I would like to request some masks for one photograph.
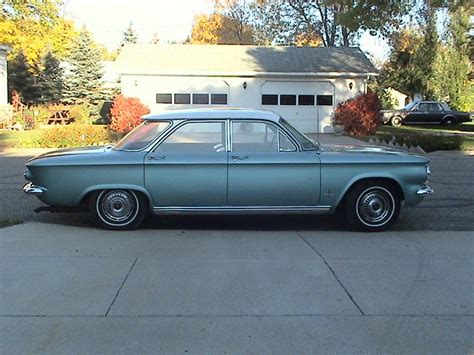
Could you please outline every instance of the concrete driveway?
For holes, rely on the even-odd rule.
[[[88,228],[39,223],[27,223],[0,230],[0,347],[2,353],[242,353],[469,353],[473,351],[474,318],[473,232],[389,232],[369,235],[351,232],[230,230],[148,229],[131,232],[111,232]]]
[[[474,351],[474,187],[474,156],[457,152],[429,153],[433,174],[431,181],[436,193],[417,207],[403,209],[399,221],[390,232],[369,235],[347,231],[337,218],[328,216],[167,217],[149,220],[143,229],[131,232],[109,232],[93,228],[86,214],[33,214],[32,209],[41,205],[37,199],[21,192],[23,164],[30,152],[11,151],[0,153],[0,217],[26,222],[0,230],[0,353],[397,353],[470,353]]]

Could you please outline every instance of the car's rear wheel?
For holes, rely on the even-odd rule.
[[[391,125],[395,127],[399,127],[402,126],[402,118],[398,116],[393,116],[395,117],[392,117],[390,121]]]
[[[349,192],[346,198],[345,208],[346,216],[350,225],[359,230],[373,232],[385,230],[397,219],[400,211],[400,197],[393,185],[384,181],[365,181],[354,186]]]
[[[93,193],[90,199],[90,210],[97,225],[105,229],[118,230],[129,230],[137,228],[143,221],[147,214],[147,205],[145,197],[140,193],[130,190],[118,190],[104,190]]]
[[[456,121],[454,117],[445,117],[442,122],[443,126],[444,125],[450,126],[456,124]]]

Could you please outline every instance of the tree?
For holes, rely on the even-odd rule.
[[[95,45],[88,31],[83,27],[71,51],[71,56],[69,60],[71,67],[70,72],[66,77],[65,95],[67,102],[74,103],[90,103],[96,105],[103,99],[104,93],[101,80],[103,75],[102,70],[101,57],[101,53]]]
[[[114,131],[122,133],[127,133],[140,124],[142,121],[141,117],[146,114],[150,113],[149,108],[142,103],[136,98],[125,97],[121,95],[115,96],[110,112],[111,119],[110,128]]]
[[[40,75],[38,84],[41,94],[41,101],[45,103],[56,103],[61,101],[63,94],[64,70],[60,67],[60,63],[58,59],[49,51],[43,59],[43,68]]]
[[[31,0],[27,1],[9,0],[2,0],[0,16],[0,43],[10,44],[13,48],[10,58],[15,57],[21,50],[29,64],[38,63],[43,56],[49,51],[59,58],[62,59],[68,55],[73,40],[76,35],[73,22],[64,18],[63,13],[63,2],[60,0]]]
[[[126,44],[134,44],[138,42],[138,37],[134,29],[133,30],[132,22],[130,22],[128,27],[123,33],[123,38],[121,43],[121,47],[122,47]]]
[[[242,25],[236,20],[221,14],[214,13],[210,15],[200,15],[196,16],[192,30],[191,39],[191,44],[252,44],[252,29],[246,25]]]
[[[21,50],[8,64],[8,87],[10,95],[15,91],[20,95],[23,103],[28,104],[33,104],[38,100],[40,96],[35,75],[35,68],[28,63],[26,57]]]

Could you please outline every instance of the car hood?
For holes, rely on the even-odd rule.
[[[110,149],[112,146],[95,146],[91,147],[69,148],[55,150],[41,154],[27,161],[28,163],[34,160],[53,157],[68,156],[73,155],[96,154],[100,154]]]
[[[340,152],[352,154],[356,154],[362,156],[374,155],[379,156],[388,156],[405,157],[410,160],[415,159],[417,160],[420,159],[427,161],[429,160],[424,157],[404,151],[388,147],[384,147],[368,145],[322,145],[323,151],[330,152]]]

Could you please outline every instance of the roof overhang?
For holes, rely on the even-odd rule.
[[[161,72],[157,73],[127,72],[125,71],[119,75],[150,76],[164,76],[198,77],[242,77],[249,78],[253,77],[258,78],[278,77],[285,78],[291,77],[310,78],[365,78],[371,76],[375,76],[380,75],[376,72],[361,73],[349,72],[322,72],[312,73],[310,72],[306,73],[296,72],[292,73],[286,72],[192,72],[194,73],[186,72]]]

